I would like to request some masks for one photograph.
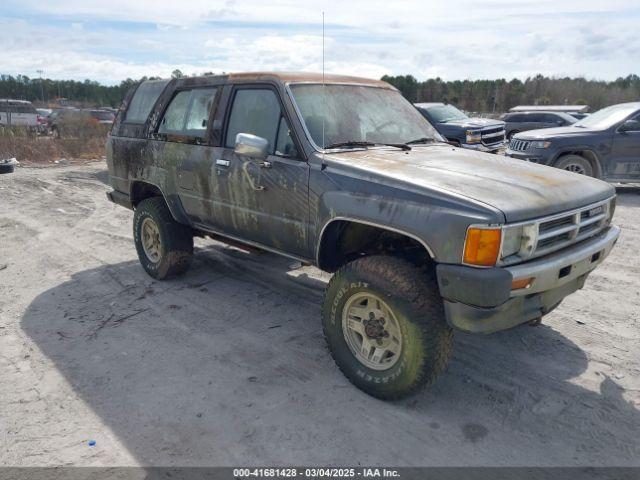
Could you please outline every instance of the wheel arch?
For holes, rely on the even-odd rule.
[[[179,222],[190,226],[190,223],[188,217],[178,196],[176,195],[166,195],[160,187],[154,183],[143,180],[133,180],[130,185],[130,197],[131,203],[134,209],[144,199],[156,197],[162,197],[167,205],[174,219]]]
[[[596,178],[601,179],[604,174],[600,158],[594,150],[589,148],[572,148],[570,149],[566,149],[558,152],[550,163],[553,167],[562,157],[569,155],[575,155],[580,156],[584,158],[591,163]]]
[[[409,245],[420,248],[429,261],[435,261],[435,255],[433,250],[425,241],[414,234],[374,222],[351,217],[333,217],[324,224],[318,238],[316,252],[316,263],[319,268],[326,271],[333,272],[349,261],[360,255],[373,252],[372,248],[384,248],[394,241],[405,241]],[[347,236],[347,243],[339,243]],[[371,236],[362,237],[366,234]],[[350,233],[353,237],[349,238]]]

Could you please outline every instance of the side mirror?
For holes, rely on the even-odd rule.
[[[234,152],[240,156],[250,157],[261,161],[265,159],[268,155],[269,142],[263,138],[252,134],[244,133],[238,133],[236,137]]]
[[[619,127],[619,131],[622,132],[640,131],[640,121],[636,120],[627,120]]]

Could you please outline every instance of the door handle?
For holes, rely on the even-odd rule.
[[[230,163],[230,161],[222,159],[217,159],[216,161],[216,165],[220,166],[229,167]]]

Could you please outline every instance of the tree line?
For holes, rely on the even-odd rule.
[[[15,76],[0,74],[0,98],[7,98],[32,101],[38,105],[53,104],[62,98],[78,106],[87,107],[118,107],[129,89],[135,84],[141,81],[158,79],[161,77],[143,77],[137,80],[128,78],[115,85],[103,85],[98,82],[87,79],[83,81],[69,80],[56,80],[45,78],[30,78],[24,75]],[[170,75],[174,78],[186,76],[177,68]],[[214,75],[214,72],[206,72],[201,75]]]
[[[444,81],[440,78],[419,81],[411,75],[381,77],[386,81],[397,87],[410,102],[449,102],[467,111],[480,112],[503,112],[516,105],[583,104],[588,104],[593,111],[612,104],[640,100],[640,76],[633,74],[613,81],[588,80],[584,78],[552,78],[539,75],[524,80],[514,79]],[[130,87],[135,83],[146,78],[135,80],[128,78],[115,85],[104,85],[88,79],[83,81],[32,78],[22,75],[0,75],[0,98],[23,99],[38,103],[49,103],[61,97],[83,106],[101,106],[118,107]],[[176,69],[171,76],[178,77],[184,75]]]
[[[128,90],[137,80],[128,78],[115,85],[108,86],[88,79],[83,81],[69,80],[56,80],[45,78],[32,78],[22,75],[13,76],[9,75],[0,75],[0,98],[6,98],[26,100],[40,104],[55,103],[56,99],[63,98],[80,106],[93,107],[118,107]]]
[[[478,112],[504,112],[517,105],[589,105],[592,111],[614,104],[640,100],[640,77],[634,74],[611,81],[589,80],[582,78],[552,78],[541,75],[530,77],[523,81],[518,79],[474,80],[465,80],[445,81],[440,78],[419,81],[411,75],[397,76],[385,76],[381,79],[394,85],[410,102],[449,102],[467,111]]]

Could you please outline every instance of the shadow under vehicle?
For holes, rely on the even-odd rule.
[[[188,277],[158,283],[144,274],[137,262],[127,261],[75,272],[69,279],[38,295],[24,313],[20,327],[123,446],[142,465],[274,465],[349,464],[356,458],[365,465],[563,465],[637,465],[639,413],[614,378],[602,376],[591,389],[575,383],[589,368],[587,353],[569,336],[546,324],[535,328],[524,326],[487,336],[458,334],[448,372],[430,389],[413,398],[384,405],[354,389],[335,370],[318,338],[322,334],[309,313],[320,310],[325,283],[306,276],[286,274],[289,260],[266,252],[247,253],[218,244],[199,249]],[[88,435],[84,424],[77,424],[77,436]],[[56,451],[58,436],[44,440]],[[394,438],[393,442],[370,442],[379,437]],[[93,436],[101,449],[106,441],[100,436]]]

